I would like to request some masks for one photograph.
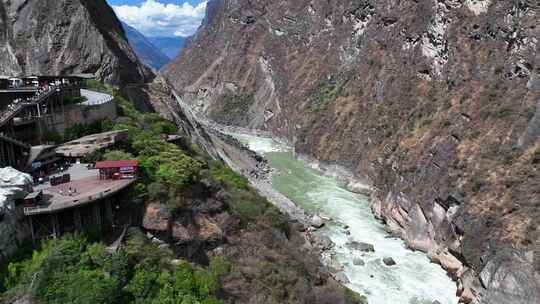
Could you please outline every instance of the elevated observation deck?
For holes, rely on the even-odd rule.
[[[136,182],[137,178],[114,180],[99,180],[99,170],[87,170],[85,166],[81,165],[75,165],[74,168],[70,169],[70,173],[74,180],[70,182],[54,186],[47,184],[34,187],[34,191],[42,191],[43,200],[41,204],[36,206],[24,208],[24,214],[28,216],[58,213],[67,209],[78,208],[91,203],[104,199],[117,193]]]

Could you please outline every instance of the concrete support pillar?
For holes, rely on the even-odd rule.
[[[64,90],[62,89],[59,93],[60,103],[62,114],[63,119],[64,123],[66,126],[67,128],[66,115],[65,117],[64,102]]]
[[[38,140],[40,144],[44,144],[43,140],[44,140],[43,136],[44,134],[43,129],[41,116],[39,117],[38,117],[36,121],[38,128]]]
[[[94,203],[93,210],[94,222],[101,231],[101,224],[102,222],[101,217],[101,213],[100,206],[97,202],[95,205]]]
[[[52,235],[54,239],[58,238],[61,234],[60,227],[57,214],[56,213],[50,215],[50,219],[52,228]]]
[[[6,165],[6,161],[4,151],[5,142],[2,140],[0,140],[0,167],[5,167]]]
[[[112,204],[110,200],[107,200],[105,204],[105,206],[106,220],[109,224],[114,225],[113,219]]]
[[[81,231],[83,227],[82,226],[82,221],[80,212],[81,211],[77,208],[73,210],[74,220],[75,227],[77,231]]]
[[[38,139],[40,144],[43,144],[43,135],[42,122],[42,118],[41,114],[40,103],[36,104],[36,121],[38,128]]]
[[[9,143],[4,141],[2,142],[2,151],[4,166],[9,166],[10,159],[9,158],[9,146],[8,148]]]
[[[10,136],[13,138],[15,137],[15,134],[14,123],[12,119],[9,123]]]
[[[17,155],[15,153],[15,145],[12,143],[9,144],[9,145],[11,153],[12,158],[11,163],[11,165],[16,166],[17,162]]]
[[[28,219],[31,232],[31,236],[33,245],[36,245],[36,240],[37,242],[36,236],[36,232],[34,231],[34,227],[33,223],[32,216],[28,216]]]
[[[5,145],[7,157],[7,165],[12,166],[14,166],[15,162],[15,153],[14,148],[12,143],[8,142],[6,142]]]
[[[48,113],[50,125],[51,127],[54,126],[54,115],[55,111],[54,104],[55,97],[53,95],[48,103]]]

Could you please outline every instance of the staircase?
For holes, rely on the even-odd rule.
[[[31,98],[28,102],[20,102],[16,104],[12,103],[12,108],[7,110],[0,114],[0,127],[8,122],[15,116],[24,108],[28,106],[39,104],[45,100],[46,100],[58,90],[57,88],[51,87],[49,90]]]

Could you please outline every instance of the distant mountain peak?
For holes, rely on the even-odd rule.
[[[186,44],[189,37],[174,36],[176,37],[147,37],[157,48],[161,50],[161,52],[168,56],[171,60],[175,58],[179,55],[181,50]]]
[[[161,67],[169,62],[171,58],[165,54],[157,47],[145,36],[133,27],[129,25],[122,21],[122,25],[129,43],[141,61],[147,66],[155,70],[159,70]]]

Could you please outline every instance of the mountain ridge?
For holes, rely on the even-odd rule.
[[[157,47],[171,60],[177,57],[182,49],[186,44],[190,37],[182,37],[178,36],[176,37],[148,37],[149,41],[150,41]]]
[[[150,41],[148,37],[145,36],[134,28],[126,23],[122,21],[122,25],[126,33],[127,38],[129,43],[141,61],[151,68],[157,71],[164,65],[170,61],[170,58],[166,55]]]

